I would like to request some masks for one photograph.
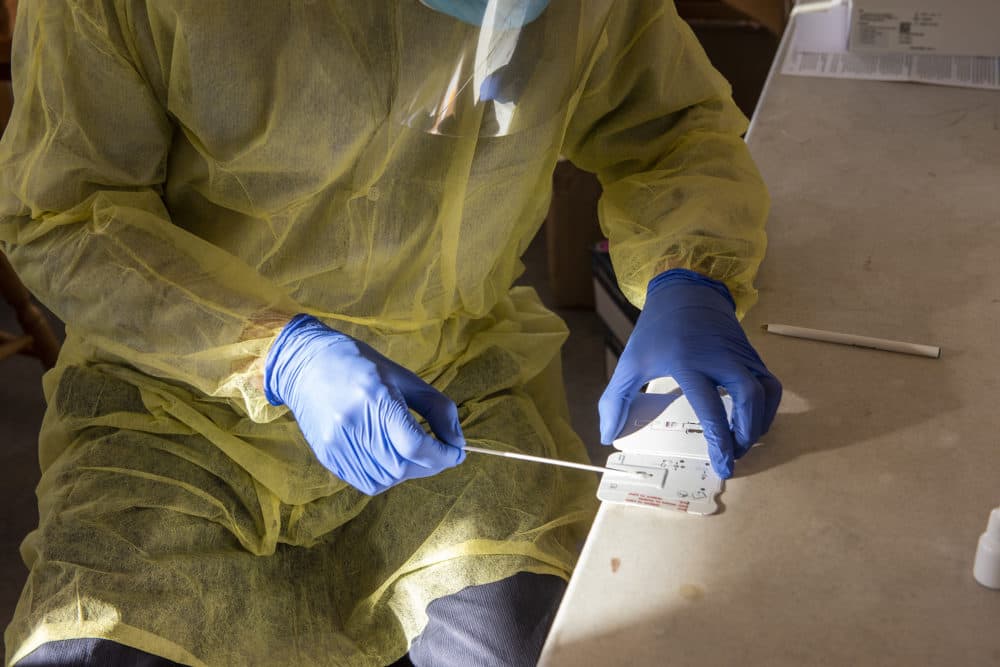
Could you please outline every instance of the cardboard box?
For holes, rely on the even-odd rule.
[[[996,0],[851,0],[851,5],[848,50],[860,53],[894,53],[1000,57],[1000,3]]]
[[[776,35],[780,36],[784,31],[794,0],[726,0],[727,3],[755,19],[765,26]]]
[[[598,223],[597,206],[602,189],[595,176],[579,169],[567,161],[562,161],[556,167],[553,177],[553,192],[548,215],[545,225],[549,281],[555,306],[565,308],[593,308],[594,296],[590,278],[590,248],[603,237]]]

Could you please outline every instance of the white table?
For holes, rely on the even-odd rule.
[[[1000,665],[1000,592],[980,587],[970,575],[977,541],[1000,492],[1000,92],[907,84],[793,77],[772,73],[748,141],[769,185],[773,197],[768,254],[757,281],[762,299],[744,323],[753,344],[786,387],[784,403],[766,443],[737,464],[737,477],[726,483],[722,513],[705,518],[635,507],[602,506],[540,661],[548,667],[588,665]],[[783,323],[942,346],[939,360],[778,337],[760,332],[763,323]]]

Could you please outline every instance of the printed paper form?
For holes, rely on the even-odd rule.
[[[848,2],[844,1],[800,3],[794,8],[795,29],[782,66],[782,73],[792,75],[910,82],[1000,90],[1000,57],[990,57],[896,54],[860,54],[847,51],[850,12]]]

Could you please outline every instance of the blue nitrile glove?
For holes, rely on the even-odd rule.
[[[658,377],[673,376],[697,415],[704,430],[713,469],[724,480],[733,474],[734,460],[740,458],[770,427],[781,399],[782,385],[768,370],[749,342],[735,315],[735,306],[726,285],[691,271],[674,268],[661,274],[649,282],[645,305],[609,383],[599,402],[601,442],[609,445],[622,429],[632,400],[644,384]],[[733,400],[731,427],[717,387],[725,388]]]
[[[404,480],[430,476],[465,460],[464,441],[455,404],[415,374],[388,359],[364,343],[328,327],[314,317],[299,314],[288,323],[272,345],[265,362],[264,384],[266,397],[273,405],[288,405],[303,434],[319,461],[339,478],[370,496],[379,493]],[[427,434],[408,408],[423,416],[439,439]]]

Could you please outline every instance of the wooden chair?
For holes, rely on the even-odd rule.
[[[0,330],[0,360],[21,353],[37,357],[46,369],[54,367],[60,346],[48,320],[41,310],[33,301],[28,291],[22,283],[5,256],[0,252],[0,297],[13,308],[23,333],[17,334]]]

